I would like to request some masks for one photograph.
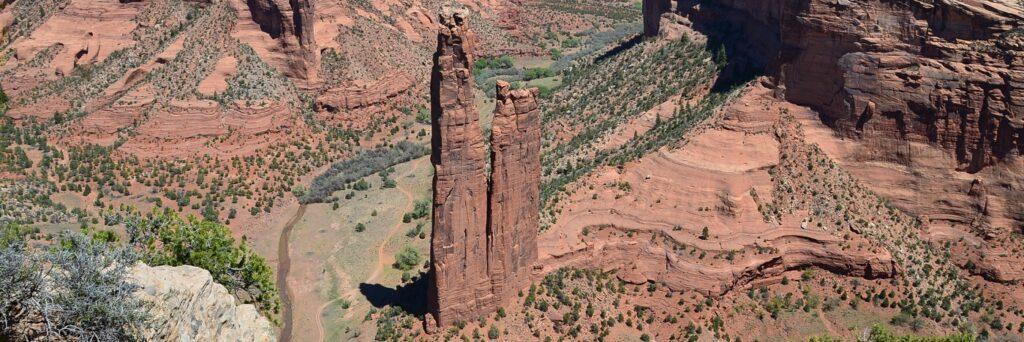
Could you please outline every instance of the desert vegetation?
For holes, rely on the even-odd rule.
[[[216,281],[226,287],[245,303],[253,303],[265,314],[271,317],[277,313],[280,304],[272,270],[263,257],[257,254],[243,241],[237,243],[226,226],[218,223],[193,217],[182,218],[175,213],[166,209],[158,210],[145,214],[131,213],[120,219],[124,223],[128,237],[128,243],[141,254],[141,260],[152,266],[163,265],[191,265],[208,270]]]
[[[355,184],[364,177],[386,170],[390,167],[425,155],[429,150],[418,144],[407,141],[403,141],[391,146],[384,146],[373,149],[361,151],[350,158],[336,164],[313,180],[311,187],[300,200],[304,203],[315,203],[328,201],[334,192],[350,187],[357,190],[364,190],[368,186]]]
[[[713,81],[720,66],[713,63],[713,56],[701,46],[686,40],[663,43],[644,42],[634,39],[621,42],[621,46],[582,64],[566,70],[564,84],[543,107],[546,132],[543,166],[542,200],[547,221],[558,211],[549,205],[557,203],[558,196],[567,186],[598,167],[605,165],[620,165],[682,138],[689,129],[706,118],[728,98],[729,93],[718,93],[703,97],[699,89],[706,88]],[[599,147],[612,135],[629,133],[618,131],[631,119],[670,99],[677,94],[684,94],[682,101],[694,101],[698,105],[682,104],[672,117],[657,119],[653,128],[642,135],[636,134],[623,145],[606,148]]]
[[[127,273],[139,257],[134,251],[103,238],[96,238],[80,233],[64,233],[51,244],[31,245],[26,237],[30,231],[21,226],[8,224],[0,227],[0,294],[0,308],[1,312],[0,337],[30,340],[85,340],[98,341],[133,340],[146,323],[148,315],[145,305],[130,294],[137,288],[127,280]]]
[[[11,4],[15,20],[10,26],[5,28],[3,36],[0,40],[0,50],[4,49],[13,41],[21,37],[28,36],[48,18],[62,9],[71,1],[69,0],[46,0],[44,1],[21,1]],[[5,7],[9,2],[4,2]]]

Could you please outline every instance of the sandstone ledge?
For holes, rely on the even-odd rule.
[[[129,279],[141,287],[135,294],[138,298],[153,304],[150,325],[143,333],[144,340],[173,341],[276,341],[276,334],[270,322],[260,314],[252,304],[237,305],[235,298],[221,285],[214,282],[209,272],[203,269],[191,266],[165,266],[151,267],[140,262],[132,271]]]

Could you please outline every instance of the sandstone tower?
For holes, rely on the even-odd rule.
[[[488,239],[489,243],[489,266],[494,293],[500,298],[510,298],[515,296],[517,291],[529,284],[532,264],[537,258],[536,238],[539,227],[539,199],[541,120],[536,99],[538,92],[537,88],[512,90],[509,84],[503,81],[497,81],[496,102],[491,139],[492,169],[489,199]]]
[[[642,11],[644,31],[644,35],[647,37],[655,37],[658,35],[660,28],[660,19],[661,15],[671,10],[672,2],[671,0],[642,0]]]
[[[460,320],[469,320],[491,313],[530,281],[530,271],[537,256],[536,243],[538,220],[540,161],[540,119],[535,90],[511,90],[507,83],[499,82],[492,138],[492,173],[490,182],[486,174],[486,152],[473,95],[474,82],[472,72],[475,37],[466,25],[466,12],[446,9],[440,17],[441,25],[431,82],[432,122],[432,162],[435,166],[431,255],[431,275],[429,279],[427,328],[431,329]]]

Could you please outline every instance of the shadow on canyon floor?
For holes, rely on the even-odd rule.
[[[360,283],[359,288],[360,292],[368,301],[373,306],[377,308],[382,308],[386,306],[392,306],[399,307],[408,313],[417,316],[422,316],[426,314],[427,310],[427,283],[426,274],[422,274],[410,283],[391,288],[378,284]]]

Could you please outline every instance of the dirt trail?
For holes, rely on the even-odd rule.
[[[369,283],[375,281],[380,275],[386,265],[385,260],[386,247],[388,243],[400,229],[404,223],[400,221],[391,227],[388,233],[382,240],[378,246],[377,251],[377,264],[371,274],[361,283]],[[325,335],[324,326],[322,320],[323,311],[331,304],[343,298],[350,298],[358,294],[358,285],[344,294],[323,304],[317,311],[315,319],[319,336],[318,341],[324,341]],[[414,208],[415,198],[413,194],[400,183],[396,187],[406,198],[407,203],[402,212],[409,212]],[[404,178],[415,172],[425,158],[421,158],[413,161],[409,169],[400,176]],[[346,314],[346,318],[353,313],[350,309]]]
[[[298,209],[291,219],[287,222],[280,236],[278,251],[278,273],[277,282],[281,296],[283,328],[281,332],[280,341],[287,342],[291,339],[293,312],[290,290],[288,286],[287,278],[290,270],[291,262],[289,252],[289,236],[295,225],[303,217],[306,210],[306,205],[302,204]]]

